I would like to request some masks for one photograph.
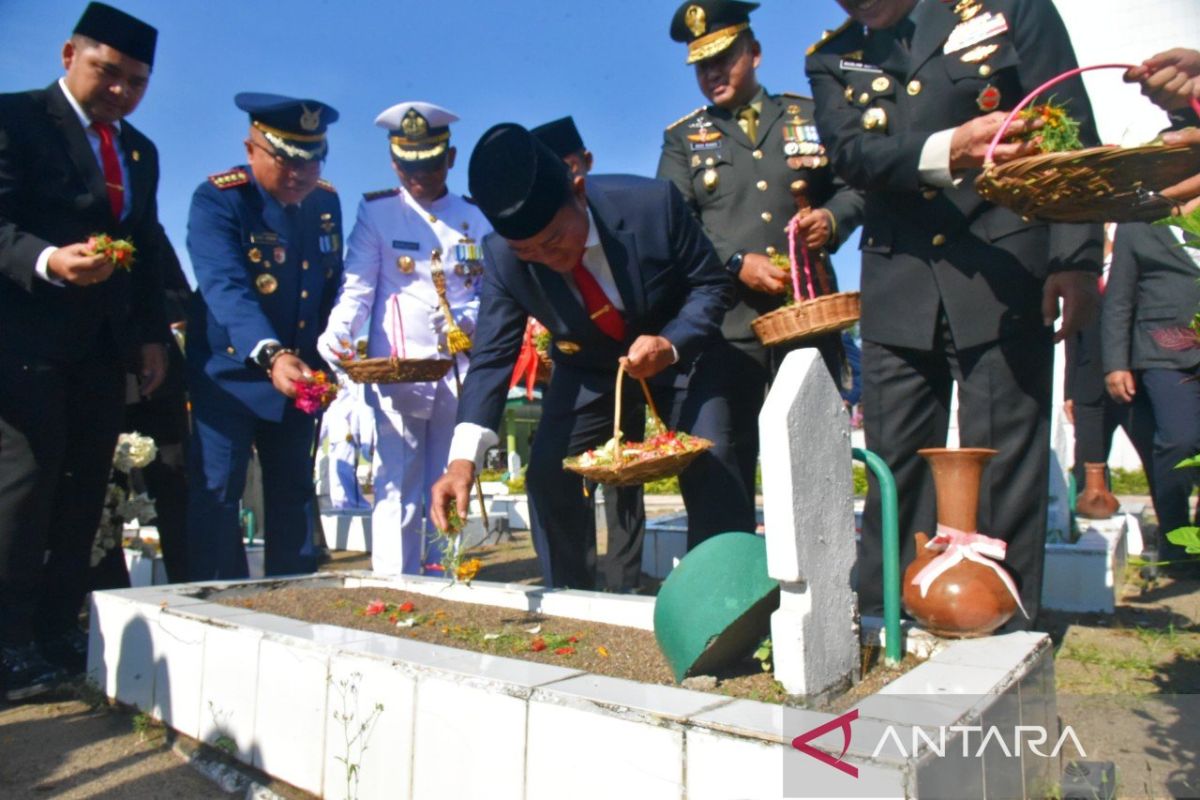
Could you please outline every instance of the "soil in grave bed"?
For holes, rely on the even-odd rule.
[[[292,588],[272,589],[239,597],[213,598],[216,602],[310,622],[341,626],[484,653],[564,666],[602,675],[664,685],[675,685],[671,672],[650,631],[484,605],[456,602],[420,594],[380,588]],[[700,689],[729,696],[783,704],[797,703],[756,659],[749,657],[716,675],[716,687]],[[851,691],[831,701],[831,707],[848,707],[920,663],[908,655],[897,669],[884,667],[880,648],[863,647],[863,662],[867,674]]]

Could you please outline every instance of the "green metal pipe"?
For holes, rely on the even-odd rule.
[[[900,621],[901,589],[898,518],[898,501],[896,485],[891,470],[879,455],[864,448],[852,448],[852,458],[863,462],[874,475],[879,487],[882,516],[884,628],[885,632],[885,663],[894,666],[901,661],[903,656]],[[860,573],[860,581],[867,578]]]

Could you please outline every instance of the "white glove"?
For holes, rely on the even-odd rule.
[[[338,361],[342,358],[353,354],[353,345],[349,341],[348,337],[338,337],[333,331],[326,331],[319,336],[316,344],[319,355],[334,369],[340,369]]]
[[[440,339],[443,335],[447,326],[447,320],[445,315],[439,308],[431,311],[428,317],[429,326],[435,337]]]

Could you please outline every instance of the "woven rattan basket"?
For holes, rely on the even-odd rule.
[[[826,263],[823,257],[811,257],[806,243],[798,242],[796,220],[788,225],[789,259],[794,303],[774,310],[751,321],[751,328],[764,346],[779,346],[806,340],[853,326],[859,320],[861,309],[859,292],[839,292],[817,296],[817,287],[814,283],[814,272],[822,291],[828,291],[830,283],[826,270]],[[797,247],[801,258],[797,259]]]
[[[619,447],[616,462],[611,464],[583,466],[579,464],[578,457],[564,458],[564,468],[604,485],[615,486],[632,486],[678,475],[699,455],[714,445],[711,441],[698,437],[689,437],[688,449],[684,452],[652,456],[633,460],[623,460]],[[619,427],[624,369],[622,364],[617,373],[613,438],[622,436]],[[661,427],[662,423],[645,381],[639,380],[648,406],[653,417]]]
[[[391,352],[389,357],[338,360],[338,365],[352,381],[362,384],[388,384],[438,381],[446,375],[453,363],[453,359],[407,359],[403,320],[400,311],[398,296],[394,294],[388,299],[392,309],[391,322],[392,329]]]
[[[451,359],[407,359],[396,357],[380,357],[365,359],[343,360],[338,362],[340,367],[352,381],[362,384],[386,384],[437,381],[446,375],[453,363]]]
[[[1051,222],[1084,223],[1152,221],[1171,215],[1175,203],[1158,192],[1196,174],[1200,162],[1200,147],[1193,145],[1168,146],[1152,144],[1133,147],[1101,146],[1066,152],[1041,154],[1017,158],[999,165],[992,162],[995,150],[1019,112],[1045,90],[1062,81],[1092,69],[1132,68],[1124,64],[1105,64],[1068,71],[1037,88],[1011,111],[988,148],[984,169],[974,182],[978,193],[991,202],[1006,207],[1027,218]],[[1192,100],[1194,108],[1200,115],[1200,102]]]
[[[757,318],[750,323],[753,331],[764,346],[773,346],[793,343],[851,327],[861,318],[860,292],[840,292],[784,306]]]

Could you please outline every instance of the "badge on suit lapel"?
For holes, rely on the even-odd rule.
[[[979,94],[977,98],[977,105],[981,111],[988,112],[995,111],[999,106],[1001,102],[1001,94],[998,88],[989,84]]]
[[[262,262],[263,258],[261,250],[257,247],[251,247],[246,254],[249,261],[255,264],[258,264]]]
[[[131,153],[131,157],[134,162],[140,162],[140,151],[134,149]]]
[[[697,132],[686,135],[692,151],[715,149],[720,147],[723,134],[719,131],[715,130],[712,122],[702,117],[689,124],[688,128],[695,128]]]
[[[260,294],[269,295],[274,293],[278,288],[278,281],[272,274],[265,273],[257,276],[255,280],[256,287]]]
[[[320,227],[326,234],[331,232],[335,229],[336,224],[332,219],[332,213],[322,213],[320,216]]]
[[[561,352],[567,355],[572,355],[580,352],[581,346],[576,342],[565,340],[560,340],[555,342],[556,348]]]
[[[276,246],[273,250],[273,259],[275,263],[281,265],[286,262],[286,249],[282,246]]]

